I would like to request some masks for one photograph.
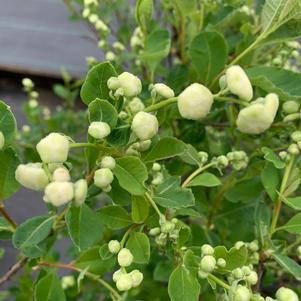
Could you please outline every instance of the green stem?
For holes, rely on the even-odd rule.
[[[71,148],[78,148],[87,147],[94,148],[98,148],[98,145],[91,143],[72,143],[68,146]]]
[[[155,210],[161,219],[162,216],[164,216],[160,211],[158,207],[154,201],[151,196],[147,191],[145,194],[145,196],[149,202]]]
[[[249,106],[249,103],[245,101],[233,98],[221,96],[218,96],[214,97],[215,102],[216,101],[227,102],[237,103],[238,104],[246,107]]]
[[[286,188],[289,177],[294,163],[294,155],[290,160],[289,164],[286,166],[282,180],[280,188],[279,195],[280,195],[277,200],[276,205],[273,212],[272,220],[270,230],[270,235],[272,236],[274,233],[276,229],[278,220],[280,213],[282,205],[282,201],[281,197],[283,194]]]
[[[90,143],[88,142],[86,143],[70,143],[69,147],[72,148],[83,148],[87,147],[88,148],[92,148],[99,149],[99,150],[104,152],[110,154],[118,156],[122,155],[121,154],[119,151],[114,148],[110,147],[107,147],[101,144]]]
[[[140,224],[135,224],[131,226],[125,233],[120,243],[121,247],[122,248],[123,248],[127,239],[127,238],[132,231],[136,228],[140,226]]]
[[[212,274],[208,274],[208,280],[209,278],[212,282],[213,281],[220,286],[227,290],[230,290],[230,286],[226,283],[217,277]]]
[[[212,162],[210,163],[206,164],[208,165],[201,166],[197,169],[183,182],[182,187],[187,187],[189,184],[193,179],[194,178],[200,173],[209,168],[215,165],[217,163]]]
[[[7,212],[4,208],[4,206],[2,202],[0,204],[0,213],[4,218],[12,227],[14,231],[15,231],[15,230],[17,227],[17,225]]]
[[[161,108],[174,103],[177,102],[178,98],[176,97],[172,97],[174,98],[170,98],[155,104],[148,107],[143,111],[148,112],[150,112],[155,111]]]

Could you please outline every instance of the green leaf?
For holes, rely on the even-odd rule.
[[[17,167],[20,163],[19,159],[16,153],[11,147],[8,148],[0,151],[0,167],[1,165],[0,172],[0,200],[4,200],[12,195],[18,190],[20,186],[18,182],[16,181],[15,176],[15,171]]]
[[[278,263],[278,264],[288,272],[293,275],[296,279],[300,281],[301,279],[301,266],[295,262],[295,261],[288,257],[277,253],[272,252],[271,255]]]
[[[37,301],[65,301],[66,299],[63,288],[62,288],[60,279],[58,278],[56,274],[52,272],[47,275],[39,280],[36,285],[35,287],[34,294],[34,300]]]
[[[153,277],[155,281],[168,282],[170,276],[173,270],[173,264],[169,261],[163,260],[165,261],[161,261],[155,266]]]
[[[186,148],[185,152],[181,155],[181,159],[185,162],[192,165],[200,165],[200,158],[198,154],[198,152],[192,145],[188,144],[186,144]]]
[[[261,148],[261,150],[264,154],[264,158],[269,162],[273,163],[274,167],[278,169],[283,169],[285,166],[285,162],[282,161],[273,151],[273,150],[267,147],[265,147]]]
[[[43,241],[50,233],[54,222],[55,216],[38,216],[33,218],[29,219],[17,227],[17,229],[13,236],[13,243],[16,248],[21,249],[31,247]]]
[[[108,194],[115,204],[123,206],[127,205],[131,203],[131,195],[119,185],[118,180],[115,178],[111,184],[112,188],[112,189]]]
[[[198,186],[213,187],[221,185],[221,181],[213,174],[208,172],[204,172],[206,173],[203,173],[194,178],[189,184],[189,186]]]
[[[94,121],[101,121],[106,123],[109,124],[110,128],[112,129],[116,127],[117,123],[118,115],[116,110],[113,105],[108,102],[109,101],[99,99],[95,99],[90,103],[88,107],[89,115],[89,122],[91,123]]]
[[[256,237],[259,241],[262,247],[263,246],[264,246],[267,241],[267,238],[269,234],[269,227],[271,218],[271,214],[270,210],[264,202],[260,201],[259,201],[256,206],[254,214],[255,224],[255,229]]]
[[[290,233],[297,234],[301,234],[301,213],[298,213],[298,214],[291,218],[286,224],[282,226],[277,228],[277,230],[284,230]]]
[[[246,70],[252,84],[253,85],[262,89],[267,92],[272,93],[272,92],[278,94],[281,100],[285,101],[288,100],[299,100],[301,97],[301,74],[291,71],[275,67],[258,66]]]
[[[121,206],[117,206],[111,205],[113,206],[109,206],[99,209],[97,212],[102,223],[103,223],[108,227],[112,229],[120,229],[124,228],[128,226],[132,223],[132,221],[129,215],[126,210],[122,207]]]
[[[271,200],[276,201],[277,197],[278,197],[277,190],[279,188],[281,180],[281,175],[280,177],[279,171],[272,163],[268,162],[266,162],[265,166],[261,174],[261,180],[265,190],[271,199]]]
[[[177,209],[185,207],[193,206],[195,203],[194,196],[191,190],[186,188],[181,188],[181,181],[179,177],[169,177],[161,184],[157,188],[155,192],[154,199],[155,202],[164,207]]]
[[[280,196],[283,202],[288,206],[295,210],[300,211],[301,209],[301,196],[296,197],[292,198],[285,198],[284,196]]]
[[[149,239],[146,234],[139,232],[134,232],[129,238],[127,242],[126,247],[130,250],[133,255],[134,259],[132,260],[136,263],[141,264],[146,264],[149,262],[150,256],[150,244]]]
[[[107,243],[103,245],[99,248],[99,253],[100,257],[104,260],[111,258],[113,255],[110,251],[108,247],[108,244]]]
[[[141,58],[143,62],[148,65],[150,69],[152,74],[153,74],[155,70],[161,61],[168,56],[170,49],[171,42],[169,33],[167,30],[161,29],[157,29],[152,32],[148,35],[145,43],[145,47],[143,53],[141,54]]]
[[[149,204],[145,197],[143,196],[132,196],[132,220],[136,223],[140,223],[144,222],[147,218],[149,214]]]
[[[195,301],[199,300],[200,289],[200,285],[198,281],[188,269],[182,266],[178,266],[172,273],[169,280],[168,287],[168,292],[170,297],[172,301]]]
[[[146,162],[150,162],[157,161],[169,158],[180,155],[184,153],[186,149],[186,146],[184,142],[173,137],[165,137],[161,139],[143,156],[143,160]]]
[[[135,17],[136,21],[141,28],[142,28],[143,32],[146,32],[149,27],[150,22],[152,17],[153,9],[153,0],[139,0],[136,2],[135,13]]]
[[[131,131],[130,125],[124,121],[119,119],[116,126],[107,138],[108,143],[111,145],[118,147],[125,146],[128,142],[130,137]]]
[[[195,0],[174,0],[173,2],[175,3],[176,9],[179,9],[181,13],[181,15],[186,16],[188,16],[196,12],[198,9],[197,1]]]
[[[9,106],[4,103],[5,102],[0,101],[0,131],[3,135],[5,140],[4,143],[4,147],[9,146],[12,141],[16,133],[17,128],[16,127],[16,121],[14,116]]]
[[[228,54],[227,45],[225,40],[222,35],[216,32],[202,32],[195,37],[191,44],[189,51],[190,56],[193,64],[198,73],[200,79],[204,84],[209,85],[216,76],[224,69],[227,59]]]
[[[97,98],[102,99],[109,99],[109,90],[107,86],[107,82],[110,77],[116,77],[117,74],[113,66],[109,62],[105,62],[97,65],[93,67],[89,70],[86,78],[82,86],[80,94],[82,100],[86,105],[93,101]]]
[[[113,171],[114,174],[117,178],[121,187],[129,192],[134,195],[143,195],[146,191],[144,184],[148,177],[147,169],[146,168],[139,158],[132,156],[126,156],[116,160],[116,166]]]
[[[75,246],[77,246],[80,251],[84,250],[92,246],[99,240],[102,238],[102,225],[100,222],[100,220],[90,207],[85,204],[83,204],[79,207],[71,205],[68,210],[65,217],[70,237],[72,240]]]

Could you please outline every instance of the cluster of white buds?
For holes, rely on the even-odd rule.
[[[236,283],[240,281],[245,281],[248,285],[252,286],[256,284],[258,281],[258,276],[256,272],[249,266],[242,266],[241,268],[237,268],[233,270],[228,278],[229,283]]]
[[[179,236],[179,230],[180,230],[177,217],[172,219],[171,221],[167,220],[163,217],[161,217],[159,221],[159,223],[160,227],[157,227],[150,229],[149,233],[151,236],[155,236],[155,241],[157,245],[161,248],[166,246],[168,239],[170,239],[175,243],[177,240]]]
[[[74,200],[75,205],[80,206],[86,199],[88,187],[86,180],[82,179],[74,183],[71,182],[71,178],[68,170],[62,164],[67,160],[69,149],[69,141],[67,137],[57,133],[51,133],[40,141],[37,145],[37,150],[43,162],[44,163],[36,163],[20,164],[17,168],[15,174],[16,179],[20,184],[29,189],[44,191],[44,201],[55,206],[60,206]]]
[[[210,90],[204,86],[198,83],[194,83],[187,87],[178,97],[178,107],[180,114],[183,118],[194,120],[200,120],[206,117],[210,110],[212,106],[213,102],[213,96]]]
[[[119,241],[115,240],[111,240],[108,245],[109,251],[113,254],[117,254],[117,259],[120,269],[114,272],[113,276],[113,280],[116,284],[117,289],[120,291],[127,291],[140,285],[143,279],[143,275],[138,269],[134,270],[129,273],[125,269],[132,264],[134,258],[132,254],[129,249],[125,248],[121,249],[121,245]]]
[[[28,97],[28,106],[30,109],[34,109],[38,107],[39,103],[38,102],[39,93],[38,92],[33,90],[34,86],[34,82],[30,79],[28,78],[24,78],[22,79],[22,83],[24,90],[25,92],[26,90]]]
[[[240,12],[244,13],[248,16],[253,16],[255,15],[255,11],[252,7],[251,9],[248,5],[244,5],[242,6],[237,10]]]
[[[114,175],[112,171],[115,168],[116,164],[114,157],[107,156],[102,159],[101,164],[101,168],[95,171],[94,176],[94,184],[105,192],[109,192],[111,189],[111,185],[109,185],[113,182],[114,178]]]
[[[288,146],[287,150],[282,150],[284,151],[279,152],[279,156],[283,161],[288,162],[291,158],[291,156],[298,155],[300,154],[301,148],[301,131],[294,131],[290,136],[293,142]]]
[[[141,140],[148,140],[154,137],[157,133],[159,128],[159,124],[157,119],[156,116],[146,112],[141,111],[136,114],[133,119],[132,122],[131,128],[134,134]]]
[[[125,50],[125,48],[124,44],[119,41],[115,41],[112,45],[112,46],[116,51],[121,52]]]
[[[119,98],[117,97],[123,96],[127,98],[132,98],[139,95],[141,93],[142,89],[142,85],[140,79],[136,76],[128,72],[123,72],[117,77],[112,77],[108,79],[107,85],[110,90],[115,91],[114,93],[114,97]]]
[[[27,92],[31,92],[34,87],[34,84],[32,80],[28,78],[23,78],[22,80],[22,84],[24,88],[25,91]]]
[[[153,179],[151,183],[155,186],[159,185],[163,183],[164,179],[163,173],[161,171],[161,165],[159,163],[155,162],[152,167]]]
[[[244,169],[248,166],[249,159],[247,155],[244,151],[232,151],[227,154],[227,157],[230,163],[233,168],[234,169],[238,171]]]
[[[174,97],[175,95],[174,91],[168,86],[162,83],[157,83],[155,84],[151,84],[149,87],[150,92],[153,99],[159,98],[160,99],[166,99]]]
[[[3,148],[5,144],[5,138],[1,130],[0,132],[0,150],[3,149]]]
[[[139,97],[135,97],[128,103],[128,107],[131,112],[131,113],[135,114],[139,112],[144,110],[145,108],[145,106],[141,99]]]
[[[144,46],[144,35],[140,27],[137,27],[134,31],[133,35],[131,36],[130,43],[132,49],[137,51],[138,50],[143,48]]]
[[[128,155],[139,156],[139,153],[147,151],[150,147],[152,143],[152,142],[149,138],[148,140],[140,141],[138,141],[134,143],[126,150],[126,154]]]
[[[96,139],[103,139],[107,137],[111,132],[111,128],[110,127],[107,123],[99,121],[93,121],[89,126],[88,131],[89,135]]]
[[[251,103],[249,106],[241,110],[238,115],[237,121],[236,121],[239,131],[250,134],[259,134],[265,131],[270,128],[272,124],[277,113],[278,108],[279,104],[279,100],[277,95],[273,93],[269,93],[265,98],[259,98]]]
[[[285,122],[292,122],[296,120],[300,120],[301,117],[300,112],[300,105],[297,101],[293,101],[287,101],[283,103],[282,108],[283,113],[286,115],[283,120]]]

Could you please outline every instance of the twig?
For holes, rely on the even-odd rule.
[[[17,227],[17,225],[7,212],[4,208],[3,205],[0,205],[0,212],[1,214],[5,219],[13,228],[15,230]]]
[[[8,270],[2,277],[1,275],[0,281],[0,285],[4,284],[6,282],[23,267],[26,263],[28,259],[27,257],[24,257],[18,261],[8,269]]]

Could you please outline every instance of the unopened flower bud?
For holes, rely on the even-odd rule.
[[[226,76],[224,75],[220,77],[219,80],[219,86],[221,90],[223,90],[227,87]]]
[[[96,169],[94,176],[94,183],[97,187],[102,188],[104,188],[110,185],[112,182],[114,178],[114,176],[112,172],[109,168],[102,168],[97,170]]]
[[[107,85],[110,90],[118,90],[116,89],[120,88],[120,84],[118,78],[116,77],[110,77],[107,82]]]
[[[194,83],[186,88],[178,97],[178,107],[180,114],[183,118],[195,120],[199,120],[204,118],[209,112],[213,103],[213,96],[210,90],[204,86],[198,83]]]
[[[119,41],[115,41],[112,45],[112,47],[118,51],[123,51],[125,50],[125,46],[120,42]]]
[[[34,91],[30,92],[30,98],[35,99],[37,99],[39,97],[39,93],[37,91]]]
[[[205,164],[208,160],[208,153],[201,151],[197,153],[199,154],[198,155],[202,164]]]
[[[115,271],[112,276],[113,281],[116,282],[118,281],[123,274],[126,274],[120,269],[116,271]]]
[[[143,274],[138,270],[134,270],[128,274],[132,277],[132,287],[138,287],[141,283],[143,280]]]
[[[149,235],[154,236],[156,236],[161,233],[161,231],[159,227],[154,228],[150,229],[149,234]]]
[[[34,86],[34,84],[32,80],[28,78],[23,78],[22,80],[22,84],[25,88],[30,89],[32,89]]]
[[[174,223],[170,222],[171,221],[167,221],[161,225],[161,232],[164,233],[169,233],[174,230],[175,226]]]
[[[88,17],[90,14],[91,13],[89,8],[85,8],[82,12],[83,19],[84,18],[88,18]]]
[[[256,272],[255,271],[251,271],[251,273],[245,277],[245,279],[250,285],[254,285],[256,284],[258,280],[258,276]]]
[[[23,186],[29,189],[36,190],[42,190],[46,187],[49,182],[49,180],[46,173],[43,168],[41,163],[30,163],[26,164],[20,164],[17,168],[15,173],[15,177],[18,182]]]
[[[81,206],[85,201],[87,196],[88,190],[88,185],[86,180],[84,179],[80,179],[74,183],[74,202],[76,206]]]
[[[232,275],[235,279],[239,279],[238,280],[243,278],[244,277],[244,273],[242,269],[241,268],[237,268],[232,271]]]
[[[2,132],[0,130],[0,151],[4,146],[5,142],[5,138]]]
[[[201,248],[202,255],[212,255],[214,254],[214,250],[213,247],[208,244],[204,244]]]
[[[88,130],[89,135],[96,139],[102,139],[106,137],[110,134],[111,130],[109,125],[107,123],[99,121],[98,122],[96,121],[97,122],[92,122],[89,127]]]
[[[117,257],[118,263],[121,267],[126,267],[131,265],[133,261],[133,256],[129,249],[125,248],[124,248],[120,250]]]
[[[74,196],[73,184],[70,182],[52,182],[46,186],[45,191],[44,202],[48,202],[57,207],[65,204],[72,200]]]
[[[93,24],[95,24],[99,19],[98,15],[96,14],[91,14],[89,17],[89,22]]]
[[[38,101],[36,99],[32,99],[30,100],[29,100],[28,104],[31,109],[33,109],[37,107],[38,107]]]
[[[235,248],[239,250],[241,247],[245,246],[245,243],[242,241],[237,241],[234,246]]]
[[[244,286],[240,285],[238,285],[233,295],[233,301],[249,301],[251,298],[251,294],[248,288]]]
[[[158,95],[164,98],[171,98],[175,96],[174,92],[171,88],[166,85],[162,83],[157,83],[153,85],[151,90],[153,91]]]
[[[127,291],[131,289],[132,287],[132,277],[128,274],[125,274],[121,275],[116,283],[116,286],[119,291]]]
[[[200,265],[201,270],[207,273],[210,273],[215,269],[216,265],[216,260],[213,256],[209,255],[205,255],[201,260]]]
[[[67,137],[58,133],[51,133],[51,134],[40,140],[40,141],[36,146],[36,148],[40,156],[42,161],[46,163],[62,163],[66,161],[68,156],[69,148],[69,141]]]
[[[144,104],[141,100],[140,98],[136,97],[134,97],[133,100],[130,101],[128,105],[131,112],[134,114],[144,110],[145,109],[145,105]]]
[[[140,94],[142,89],[142,85],[140,79],[132,74],[128,72],[124,72],[118,76],[118,79],[120,83],[120,86],[123,90],[125,98],[126,97],[132,97],[136,96]]]
[[[70,181],[70,175],[68,169],[64,167],[60,167],[56,169],[53,174],[53,181],[56,182],[66,182]]]
[[[227,86],[231,92],[232,93],[236,95],[241,99],[246,101],[250,101],[252,99],[253,95],[253,89],[249,79],[245,72],[240,66],[236,65],[237,66],[232,66],[227,69],[226,74],[226,78]]]
[[[282,108],[284,112],[284,113],[288,114],[297,113],[300,107],[300,104],[296,101],[287,101],[283,103]]]
[[[109,240],[108,247],[109,251],[113,254],[117,254],[120,251],[121,247],[120,242],[116,240],[111,240],[110,242]]]
[[[75,281],[74,276],[70,275],[66,276],[63,276],[61,279],[61,284],[63,289],[65,290],[69,288],[74,286],[76,282]]]
[[[133,145],[134,148],[140,152],[143,152],[149,149],[151,145],[151,143],[152,143],[150,139],[142,141],[141,141],[134,144]]]
[[[101,163],[101,167],[104,168],[114,169],[116,165],[116,162],[114,158],[110,156],[106,156],[102,158]]]
[[[217,162],[220,167],[223,168],[227,167],[229,163],[229,161],[227,157],[223,155],[222,155],[218,157],[217,158]]]
[[[111,51],[108,51],[105,55],[106,60],[110,61],[114,61],[116,59],[116,55]]]
[[[157,173],[151,183],[156,186],[162,184],[164,180],[163,174],[161,173]]]
[[[283,122],[290,122],[300,119],[300,113],[294,113],[287,115],[283,120]]]
[[[288,288],[282,287],[278,289],[276,293],[276,297],[278,301],[299,301],[299,299],[296,293],[292,290]]]
[[[256,241],[252,241],[248,246],[249,249],[254,252],[258,251],[259,249],[258,241],[254,240]]]
[[[218,267],[223,268],[225,268],[226,267],[226,263],[225,259],[221,258],[220,257],[217,261],[217,263]]]
[[[99,19],[95,22],[95,26],[96,30],[99,30],[103,32],[108,32],[109,30],[108,26],[101,20]]]
[[[301,254],[301,246],[298,246],[297,251],[300,256]]]
[[[156,135],[159,127],[157,117],[149,113],[145,112],[138,112],[134,117],[132,123],[132,129],[135,135],[141,140],[146,140],[150,139]]]
[[[297,144],[293,143],[294,144],[289,145],[288,149],[288,153],[290,153],[292,155],[298,155],[300,152],[299,148]]]
[[[292,140],[296,142],[297,142],[301,141],[301,131],[296,131],[292,133],[291,136]]]
[[[153,162],[152,170],[156,172],[159,172],[161,169],[161,165],[160,164],[155,162],[154,164]]]

